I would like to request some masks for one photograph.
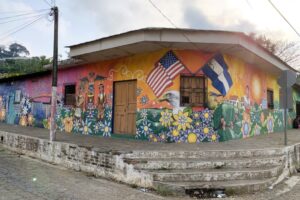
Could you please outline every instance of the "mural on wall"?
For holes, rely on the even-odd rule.
[[[279,106],[279,87],[275,77],[232,56],[188,50],[176,50],[172,51],[162,50],[148,54],[141,54],[115,60],[91,64],[80,67],[71,68],[59,71],[58,95],[58,104],[56,120],[57,128],[62,131],[69,133],[104,136],[108,137],[112,136],[113,112],[113,81],[137,80],[136,94],[137,98],[136,131],[134,138],[156,142],[195,143],[204,142],[214,142],[251,137],[257,135],[266,134],[283,130],[283,113]],[[24,126],[33,126],[49,128],[50,104],[50,76],[46,75],[32,80],[22,80],[14,82],[0,84],[0,120]],[[207,97],[204,106],[183,106],[180,101],[180,75],[189,76],[206,76],[206,86],[205,93]],[[76,88],[74,105],[65,105],[64,88],[66,84],[74,84]],[[274,92],[274,109],[268,109],[267,94],[268,88]],[[295,116],[295,109],[288,115],[288,123],[290,127]],[[294,91],[294,101],[300,101],[300,94]]]
[[[145,87],[138,89],[138,96],[141,100],[141,106],[139,107],[137,119],[137,138],[146,139],[151,141],[172,142],[185,142],[189,143],[226,141],[231,139],[235,139],[251,137],[257,135],[271,133],[283,130],[283,112],[279,107],[279,89],[276,81],[276,77],[270,77],[267,73],[248,65],[237,59],[219,54],[207,56],[198,68],[191,69],[189,65],[184,65],[173,52],[168,51],[154,67],[148,76],[147,83],[152,90],[155,96],[154,98],[142,95]],[[183,72],[187,75],[195,76],[200,75],[204,75],[208,78],[209,82],[207,91],[208,95],[208,105],[205,107],[180,107],[179,81],[177,75]],[[274,109],[268,109],[266,91],[268,88],[272,88],[274,92]],[[178,74],[171,78],[169,71],[172,71],[172,67],[181,67]],[[291,122],[296,111],[291,111],[288,116],[288,124],[291,128]],[[248,75],[248,79],[244,77],[244,73]],[[169,62],[164,60],[169,58]]]
[[[99,135],[107,137],[111,136],[111,130],[112,110],[111,99],[109,99],[105,93],[106,77],[97,75],[93,72],[89,72],[87,76],[83,77],[79,80],[77,90],[78,92],[75,97],[76,101],[75,106],[65,106],[62,100],[57,109],[56,123],[59,130],[67,132],[72,132],[87,135]],[[49,127],[48,125],[45,126]]]

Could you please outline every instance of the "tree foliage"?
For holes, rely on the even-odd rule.
[[[0,46],[0,78],[8,77],[13,76],[30,73],[36,72],[44,70],[43,66],[48,64],[52,61],[50,59],[45,57],[46,56],[34,57],[25,57],[30,54],[26,47],[17,43],[13,43],[6,48],[5,46]]]
[[[259,44],[267,49],[268,51],[277,56],[292,67],[296,69],[300,69],[300,47],[299,43],[287,41],[277,40],[277,41],[266,37],[265,35],[258,35],[254,33],[250,33],[249,36],[253,39]]]
[[[12,58],[24,56],[28,56],[30,54],[26,47],[20,44],[16,43],[11,43],[7,49],[5,46],[0,46],[0,58]]]

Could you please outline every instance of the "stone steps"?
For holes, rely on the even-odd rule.
[[[164,159],[159,158],[145,159],[146,158],[140,159],[126,159],[125,162],[129,164],[133,164],[135,169],[144,170],[159,170],[166,169],[164,170],[171,169],[214,169],[219,168],[217,169],[231,168],[238,169],[256,167],[263,167],[280,166],[284,160],[284,156],[278,156],[274,157],[239,158],[219,159],[211,159],[207,160],[199,159],[188,159],[184,158]]]
[[[284,150],[282,149],[251,149],[249,150],[224,150],[220,151],[216,150],[196,151],[135,151],[129,154],[125,154],[125,158],[138,159],[153,159],[157,158],[164,159],[169,159],[176,158],[174,159],[182,158],[189,159],[198,158],[202,159],[231,158],[248,158],[276,156],[283,156],[284,154]]]
[[[164,193],[170,195],[184,195],[188,193],[189,191],[193,190],[197,191],[205,189],[210,189],[214,190],[223,189],[227,195],[236,194],[251,193],[261,191],[266,189],[277,179],[275,178],[268,178],[270,179],[258,180],[240,180],[226,181],[204,182],[182,182],[184,181],[176,182],[167,182],[155,181],[153,182],[154,186],[154,189],[160,193]]]
[[[135,151],[124,156],[123,159],[126,164],[131,165],[134,170],[152,178],[152,187],[161,193],[174,194],[185,194],[199,190],[201,194],[205,190],[209,189],[211,191],[219,189],[223,189],[228,193],[245,193],[254,192],[265,189],[273,183],[282,172],[285,165],[286,159],[285,151],[282,149],[254,149],[250,150],[228,150],[220,151],[216,150],[196,151]]]
[[[220,181],[244,180],[251,180],[255,179],[260,180],[266,179],[278,176],[282,171],[282,167],[273,167],[269,168],[260,168],[238,169],[220,169],[222,170],[217,169],[195,170],[160,170],[146,171],[153,176],[154,181],[170,182],[183,181],[199,181],[203,182]]]

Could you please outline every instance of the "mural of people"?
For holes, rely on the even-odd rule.
[[[80,82],[79,88],[79,92],[77,96],[76,97],[76,102],[75,117],[80,118],[82,113],[85,109],[85,104],[84,106],[85,100],[85,93],[84,82]]]
[[[98,119],[103,119],[104,115],[104,110],[106,102],[106,96],[104,92],[104,84],[99,84],[99,93],[97,97],[97,103],[98,115]]]

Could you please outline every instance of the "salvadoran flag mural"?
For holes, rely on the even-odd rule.
[[[228,68],[222,55],[220,54],[218,54],[213,58],[206,64],[204,66],[202,69],[202,70],[207,77],[212,81],[212,85],[224,96],[227,94],[232,85],[233,84],[232,79],[228,71]]]

